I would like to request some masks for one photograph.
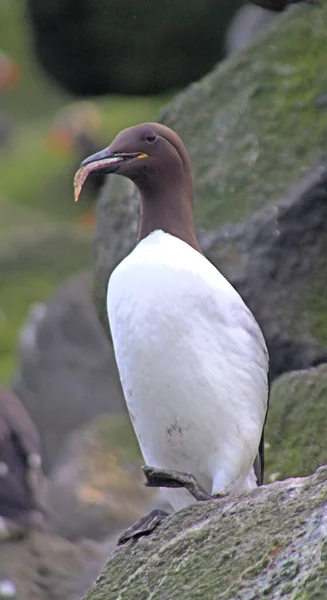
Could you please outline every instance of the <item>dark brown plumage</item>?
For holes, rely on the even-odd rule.
[[[117,173],[128,178],[135,183],[141,194],[141,215],[138,241],[145,238],[153,231],[159,228],[184,241],[198,251],[202,253],[196,238],[192,203],[193,193],[193,181],[191,163],[185,147],[176,133],[164,125],[156,123],[145,123],[122,131],[106,149],[84,160],[81,167],[90,165],[90,173],[95,174]],[[91,166],[95,160],[103,160],[99,167]],[[111,162],[112,157],[119,162]],[[104,165],[108,159],[108,168]]]
[[[21,402],[15,395],[0,386],[0,517],[10,520],[25,527],[32,526],[40,521],[42,517],[40,511],[42,512],[38,499],[39,489],[42,477],[41,464],[41,451],[39,434]]]

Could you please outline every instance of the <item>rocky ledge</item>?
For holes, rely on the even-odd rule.
[[[152,534],[117,549],[87,596],[85,600],[148,600],[158,598],[162,600],[190,600],[216,598],[227,600],[275,600],[283,598],[290,600],[325,600],[327,596],[327,466],[318,468],[315,474],[305,478],[294,478],[264,486],[252,492],[232,498],[196,504],[170,517]]]

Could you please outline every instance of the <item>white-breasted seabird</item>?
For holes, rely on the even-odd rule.
[[[150,486],[165,486],[164,494],[176,511],[197,500],[203,500],[225,493],[251,489],[263,483],[263,433],[269,397],[269,358],[264,338],[254,317],[234,288],[202,253],[196,237],[193,213],[193,193],[192,170],[187,151],[176,133],[161,124],[147,123],[122,131],[108,147],[84,160],[75,178],[76,200],[87,176],[91,173],[116,173],[132,180],[138,188],[141,198],[140,226],[136,247],[113,271],[108,284],[107,307],[117,364],[128,409],[146,464],[144,471]],[[145,517],[142,527],[132,527],[123,541],[146,530],[149,523]]]

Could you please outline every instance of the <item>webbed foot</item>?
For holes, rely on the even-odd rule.
[[[131,539],[136,539],[143,536],[151,533],[169,514],[165,511],[157,509],[154,509],[148,514],[141,518],[124,532],[120,536],[117,541],[117,545],[122,545]]]
[[[148,487],[184,488],[188,490],[191,495],[198,501],[206,501],[214,498],[203,488],[192,474],[173,470],[169,470],[157,468],[156,467],[144,466],[143,471],[146,477],[147,481],[145,485]]]

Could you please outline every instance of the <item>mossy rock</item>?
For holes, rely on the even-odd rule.
[[[243,53],[237,53],[200,81],[190,86],[164,109],[158,118],[180,134],[189,152],[194,169],[196,218],[200,242],[205,253],[238,290],[255,315],[264,332],[270,353],[273,378],[286,371],[308,368],[327,360],[327,295],[325,274],[327,266],[327,162],[323,157],[326,150],[327,122],[326,90],[327,2],[323,1],[315,6],[306,4],[281,15],[272,26]],[[97,261],[95,298],[100,316],[108,330],[105,301],[108,278],[113,268],[132,248],[136,240],[138,213],[137,195],[132,184],[112,175],[99,201],[96,246]]]
[[[278,379],[272,387],[271,402],[268,418],[265,438],[267,443],[266,454],[266,481],[291,477],[308,475],[320,466],[327,463],[327,445],[326,441],[327,423],[327,365],[322,365],[317,368],[286,374]]]
[[[327,494],[327,466],[308,478],[287,480],[266,486],[233,499],[198,503],[171,516],[153,533],[116,550],[85,600],[146,600],[152,598],[163,600],[193,600],[214,598],[224,600],[278,600],[283,597],[289,600],[325,600],[327,593],[327,551],[325,529]]]

